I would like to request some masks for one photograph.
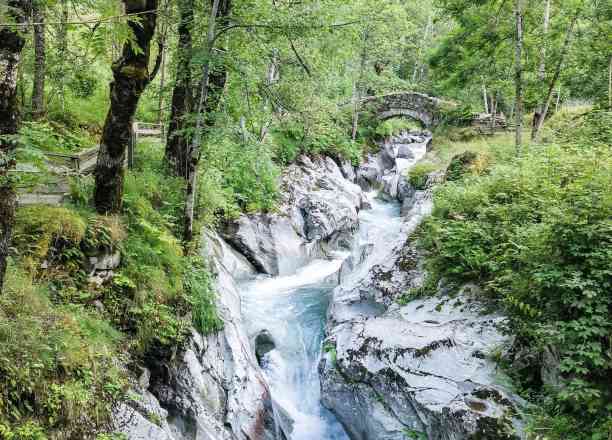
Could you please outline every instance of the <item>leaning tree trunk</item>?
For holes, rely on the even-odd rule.
[[[59,86],[59,95],[62,111],[65,111],[65,104],[66,64],[65,59],[67,52],[68,24],[69,14],[67,0],[60,0],[61,12],[61,22],[59,23],[59,27],[57,31],[57,46]]]
[[[176,71],[176,79],[172,95],[171,112],[165,152],[166,161],[175,175],[187,178],[188,151],[189,147],[188,137],[185,133],[186,123],[185,119],[192,109],[191,81],[192,31],[194,16],[194,0],[179,0],[180,20],[178,28],[179,40],[177,54],[178,59]]]
[[[522,66],[523,25],[523,20],[521,0],[515,0],[515,23],[516,27],[515,50],[515,136],[515,145],[517,156],[521,154],[522,145],[523,107],[523,99]]]
[[[361,100],[363,96],[363,92],[365,79],[365,70],[367,66],[367,55],[368,33],[365,29],[362,35],[362,45],[363,43],[360,59],[360,68],[357,81],[354,85],[353,96],[353,102],[352,121],[351,138],[354,142],[356,140],[358,132],[359,116]]]
[[[202,75],[198,95],[197,115],[195,133],[190,145],[188,155],[188,161],[186,197],[184,220],[184,231],[183,238],[186,244],[193,240],[193,228],[197,188],[197,170],[201,154],[201,145],[203,132],[207,131],[214,123],[215,114],[222,96],[227,78],[227,71],[224,65],[216,68],[211,63],[216,36],[215,31],[218,17],[220,24],[224,25],[228,23],[231,12],[231,0],[211,0],[212,6],[207,36],[207,56],[202,68]]]
[[[571,21],[566,33],[563,47],[556,66],[554,75],[550,82],[548,91],[542,107],[542,112],[537,117],[532,133],[532,140],[536,140],[546,117],[549,109],[555,87],[559,79],[566,54],[569,48],[574,28],[579,16],[579,11],[577,11]]]
[[[31,101],[32,115],[34,119],[39,119],[45,114],[45,87],[46,65],[45,28],[45,20],[44,5],[41,0],[35,0],[33,3],[32,14],[34,22],[33,31],[34,52],[35,56],[34,65],[34,77]]]
[[[538,69],[538,79],[541,84],[545,83],[546,71],[546,47],[548,43],[547,38],[550,20],[550,16],[551,0],[546,0],[544,11],[543,26],[543,34],[544,40],[540,47],[540,63]],[[534,134],[535,133],[539,118],[543,111],[543,105],[539,104],[535,109],[532,124],[532,139],[535,139]]]
[[[133,43],[127,42],[123,46],[121,58],[112,65],[113,79],[110,85],[110,106],[105,122],[96,164],[94,201],[96,209],[99,213],[115,213],[121,209],[123,192],[124,166],[126,151],[131,135],[133,118],[141,95],[155,74],[149,72],[149,66],[151,43],[155,31],[157,0],[123,0],[126,14],[138,14],[138,21],[129,19],[128,24],[135,37]],[[160,57],[158,56],[155,71],[158,70]]]
[[[14,152],[14,144],[1,136],[17,133],[18,125],[17,85],[18,71],[22,51],[25,41],[16,27],[0,27],[0,293],[2,292],[7,266],[7,262],[15,218],[16,200],[15,189],[10,179],[9,172],[15,165]],[[10,13],[16,23],[25,23],[29,7],[27,0],[9,0],[8,4]]]

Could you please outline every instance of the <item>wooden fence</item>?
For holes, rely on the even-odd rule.
[[[139,137],[156,137],[163,140],[165,137],[165,132],[163,124],[148,123],[140,122],[134,122],[132,128],[132,133],[130,142],[128,147],[127,164],[130,169],[133,168],[135,152]]]
[[[99,145],[74,154],[69,154],[45,152],[47,171],[54,175],[52,183],[38,185],[32,190],[18,194],[19,205],[25,205],[41,203],[46,204],[61,204],[69,192],[69,176],[87,175],[94,173],[99,149]],[[137,143],[140,138],[147,137],[157,137],[163,140],[165,132],[163,125],[139,122],[133,122],[132,132],[128,148],[125,164],[131,169],[134,163],[134,157]],[[26,164],[17,168],[16,173],[38,173],[42,172]]]

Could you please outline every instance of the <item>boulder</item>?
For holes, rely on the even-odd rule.
[[[468,173],[471,167],[477,158],[477,154],[471,151],[465,151],[465,152],[455,155],[451,160],[446,170],[445,177],[446,181],[454,181],[459,180],[467,173]]]
[[[276,348],[276,344],[271,334],[268,330],[261,330],[256,336],[254,341],[255,353],[258,361],[261,366],[263,357],[269,352]]]
[[[480,303],[474,285],[453,291],[442,286],[437,294],[431,297],[412,299],[407,293],[417,291],[425,280],[420,255],[407,236],[418,222],[412,222],[399,234],[397,245],[370,268],[365,277],[335,288],[328,315],[326,346],[334,346],[334,356],[324,355],[319,366],[323,404],[335,414],[353,440],[386,439],[405,439],[407,435],[435,440],[459,440],[475,438],[500,439],[522,439],[519,412],[522,402],[508,390],[501,386],[496,364],[487,356],[495,349],[510,342],[500,329],[505,317],[487,312],[485,306]]]
[[[302,155],[296,163],[288,167],[283,174],[280,185],[284,192],[277,213],[253,215],[243,215],[237,220],[225,226],[221,233],[225,241],[246,258],[257,271],[272,275],[287,274],[319,253],[321,246],[338,235],[354,231],[358,224],[358,212],[365,203],[361,188],[345,178],[342,171],[332,159],[323,157],[311,158]]]

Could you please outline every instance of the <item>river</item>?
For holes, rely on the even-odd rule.
[[[383,202],[370,193],[368,197],[373,208],[360,211],[360,227],[356,234],[352,249],[338,251],[325,259],[316,259],[297,269],[294,273],[275,277],[261,276],[243,285],[241,290],[243,315],[250,334],[256,334],[263,330],[268,330],[277,347],[265,355],[262,363],[275,402],[286,411],[294,423],[291,440],[348,440],[347,434],[331,413],[321,405],[319,377],[317,368],[321,354],[326,315],[332,290],[338,285],[338,273],[344,260],[352,254],[355,259],[365,249],[372,251],[348,276],[358,276],[375,262],[377,255],[376,249],[392,241],[392,236],[398,233],[401,226],[400,209],[399,204]]]

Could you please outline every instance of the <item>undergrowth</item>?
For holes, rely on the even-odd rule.
[[[143,149],[134,171],[126,175],[123,213],[117,216],[98,216],[89,205],[94,184],[89,177],[72,182],[72,204],[58,207],[40,205],[22,207],[17,211],[14,250],[4,294],[0,298],[0,402],[0,438],[25,440],[63,438],[112,438],[111,414],[114,408],[128,398],[128,366],[144,365],[151,359],[164,359],[183,344],[192,326],[204,334],[219,330],[223,325],[216,312],[212,278],[203,259],[196,255],[186,255],[179,240],[183,184],[180,179],[166,177],[162,170],[161,149]],[[92,258],[120,254],[120,265],[99,282],[91,282]]]
[[[435,193],[433,215],[419,228],[420,243],[429,253],[427,265],[431,278],[443,278],[459,283],[477,281],[483,288],[483,293],[508,315],[507,331],[515,336],[515,344],[505,362],[524,395],[538,405],[533,408],[528,430],[532,438],[584,440],[607,439],[611,433],[612,391],[609,384],[612,373],[612,322],[609,318],[612,311],[612,167],[609,123],[610,113],[595,112],[565,120],[556,136],[558,143],[540,146],[532,144],[521,158],[510,157],[503,141],[496,152],[496,137],[486,141],[493,159],[484,173],[468,173],[439,187]],[[544,368],[559,381],[545,381],[540,373]],[[466,147],[454,145],[442,150],[442,155],[461,150]],[[479,140],[471,151],[483,152],[483,141]],[[546,351],[559,359],[557,363],[547,360]]]

